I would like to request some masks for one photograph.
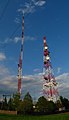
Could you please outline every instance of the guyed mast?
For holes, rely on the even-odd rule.
[[[21,89],[22,77],[23,79],[22,74],[22,64],[23,56],[23,52],[24,40],[24,15],[23,13],[22,20],[22,35],[21,46],[19,59],[18,68],[18,92],[21,96]]]

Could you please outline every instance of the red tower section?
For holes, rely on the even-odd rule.
[[[22,36],[21,47],[19,60],[18,67],[18,93],[21,94],[21,87],[22,75],[22,62],[23,54],[23,50],[24,38],[24,15],[22,18]]]
[[[44,60],[43,58],[44,62],[43,60],[44,64],[43,75],[44,79],[43,84],[43,91],[45,98],[49,101],[55,101],[59,99],[59,96],[57,88],[57,84],[54,76],[53,73],[52,67],[50,59],[50,53],[48,49],[48,47],[46,42],[46,38],[45,36],[43,40],[44,44]]]

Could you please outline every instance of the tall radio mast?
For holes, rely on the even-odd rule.
[[[21,47],[19,59],[18,68],[18,92],[21,96],[21,88],[22,76],[22,63],[23,55],[23,51],[24,39],[24,15],[23,13],[22,20],[22,34]]]

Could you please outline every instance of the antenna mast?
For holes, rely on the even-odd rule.
[[[44,68],[43,71],[44,69],[43,74],[44,78],[43,87],[43,91],[44,95],[48,101],[50,101],[57,102],[55,101],[59,100],[59,94],[57,88],[57,84],[54,76],[53,73],[52,67],[50,59],[50,53],[48,49],[48,47],[46,42],[46,38],[45,36],[43,40],[44,44],[44,62],[43,60],[44,64]]]
[[[24,15],[23,13],[22,20],[22,36],[21,47],[19,59],[18,68],[18,92],[21,96],[21,88],[22,76],[22,63],[23,55],[23,51],[24,39]]]

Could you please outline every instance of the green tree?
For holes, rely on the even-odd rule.
[[[32,98],[29,92],[27,92],[27,93],[24,97],[24,101],[27,100],[31,102],[32,104],[33,102]]]
[[[67,98],[63,98],[61,95],[60,97],[63,107],[65,107],[65,109],[69,109],[69,100]]]
[[[5,96],[3,103],[2,109],[5,110],[9,109],[8,108],[7,100]]]
[[[11,110],[9,111],[14,110],[15,110],[13,103],[13,99],[11,97],[8,102],[8,110]]]
[[[55,102],[56,106],[56,110],[61,111],[63,107],[61,100],[57,100],[56,104]]]
[[[47,102],[46,97],[45,99],[43,95],[42,97],[39,98],[37,103],[36,106],[38,112],[43,113],[47,113],[48,111],[48,100]]]
[[[33,101],[31,95],[28,93],[27,93],[24,98],[24,100],[20,102],[19,109],[19,113],[28,114],[32,113],[33,111]]]
[[[2,102],[0,102],[0,111],[2,108]]]
[[[14,110],[17,110],[17,112],[20,104],[20,96],[17,92],[14,96],[13,94],[13,106]]]
[[[52,101],[48,101],[48,113],[52,113],[56,111],[56,106],[54,102]]]

